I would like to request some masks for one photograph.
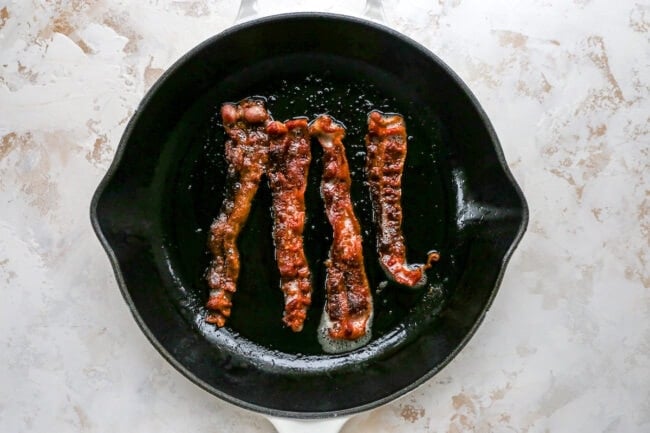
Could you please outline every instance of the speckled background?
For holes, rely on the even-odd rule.
[[[650,5],[647,1],[575,0],[467,0],[401,1],[384,5],[388,24],[432,49],[470,85],[495,125],[508,161],[530,204],[530,227],[511,262],[494,305],[474,339],[443,372],[406,397],[349,421],[343,432],[604,432],[650,432]],[[108,260],[90,228],[88,209],[92,193],[109,166],[124,127],[145,92],[168,66],[197,43],[231,25],[236,17],[235,1],[178,1],[75,0],[67,1],[0,0],[0,431],[169,432],[273,432],[273,426],[262,417],[227,405],[184,379],[146,342],[121,297]],[[260,14],[309,9],[361,14],[364,1],[260,1]]]

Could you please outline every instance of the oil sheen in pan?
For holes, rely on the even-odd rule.
[[[304,233],[305,248],[312,273],[313,292],[312,303],[302,332],[294,333],[282,325],[283,301],[272,241],[271,195],[264,179],[254,200],[248,221],[240,237],[241,270],[231,316],[225,328],[219,329],[203,323],[208,289],[203,276],[210,259],[206,246],[207,231],[221,204],[226,165],[223,156],[225,136],[218,114],[221,101],[215,101],[209,93],[187,113],[194,119],[180,133],[187,144],[187,153],[177,162],[178,171],[170,192],[172,199],[168,225],[171,229],[165,245],[184,289],[174,294],[188,320],[193,320],[206,338],[234,351],[257,350],[256,356],[264,360],[264,352],[274,365],[282,359],[295,364],[297,357],[321,358],[335,355],[325,355],[316,337],[324,302],[325,261],[328,257],[332,234],[319,193],[322,151],[315,141],[312,145],[312,158],[306,195],[307,220]],[[409,145],[403,180],[404,233],[410,262],[417,263],[433,248],[444,250],[445,236],[446,198],[436,153],[441,139],[439,123],[418,121],[418,106],[409,95],[392,94],[390,84],[356,80],[326,70],[318,75],[307,74],[264,82],[253,89],[250,94],[267,96],[269,110],[275,119],[282,120],[298,116],[313,117],[326,112],[347,125],[345,144],[352,177],[352,198],[362,230],[366,270],[374,300],[372,340],[356,352],[386,350],[420,322],[432,320],[443,304],[445,281],[435,268],[429,271],[428,285],[421,289],[410,291],[396,286],[388,280],[378,263],[371,204],[364,174],[367,115],[371,109],[402,113],[406,119]],[[233,101],[250,95],[235,95]]]

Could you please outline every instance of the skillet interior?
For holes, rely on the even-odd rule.
[[[356,19],[320,14],[297,14],[264,19],[234,28],[200,45],[174,65],[151,90],[125,131],[115,162],[93,198],[92,222],[111,259],[122,291],[143,331],[157,348],[181,372],[212,393],[241,406],[277,415],[310,417],[354,412],[376,406],[413,388],[444,366],[468,340],[490,305],[507,259],[528,222],[525,201],[506,167],[496,137],[482,111],[462,83],[438,59],[397,33]],[[270,96],[268,106],[276,119],[328,112],[348,125],[347,152],[353,171],[353,198],[364,233],[366,265],[373,290],[386,278],[377,265],[367,189],[363,184],[363,137],[367,112],[372,108],[404,113],[410,139],[404,181],[404,229],[411,261],[419,262],[432,247],[443,251],[443,259],[429,275],[430,288],[412,293],[389,286],[374,295],[376,310],[373,342],[361,350],[337,356],[322,354],[314,333],[323,303],[323,265],[332,238],[318,193],[320,170],[318,145],[312,147],[314,154],[307,197],[309,213],[305,239],[315,286],[314,301],[304,332],[296,335],[281,327],[282,301],[271,241],[270,195],[265,186],[260,190],[241,240],[242,270],[229,326],[219,331],[201,322],[207,291],[202,275],[209,257],[205,254],[206,229],[220,208],[223,180],[223,133],[216,114],[221,103],[256,94]]]

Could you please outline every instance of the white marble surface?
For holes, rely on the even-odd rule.
[[[650,6],[647,1],[575,0],[467,0],[399,1],[384,6],[389,24],[437,52],[468,83],[492,119],[509,162],[532,208],[529,230],[513,258],[491,312],[473,340],[447,368],[409,396],[350,420],[343,432],[591,432],[650,432]],[[106,257],[90,228],[88,208],[92,192],[108,167],[129,116],[154,80],[187,49],[232,24],[235,17],[234,2],[205,0],[185,1],[72,0],[68,1],[0,0],[0,432],[64,431],[111,432],[273,432],[272,426],[262,417],[227,405],[190,383],[163,360],[141,334],[122,299]],[[261,2],[262,13],[311,8],[359,14],[363,1]]]

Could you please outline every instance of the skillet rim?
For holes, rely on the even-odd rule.
[[[423,45],[407,36],[382,24],[370,20],[347,15],[321,12],[296,12],[270,15],[234,25],[208,38],[185,53],[166,70],[145,94],[130,119],[122,135],[110,167],[98,185],[93,195],[90,207],[90,218],[93,229],[108,257],[121,293],[139,328],[161,356],[183,375],[204,390],[226,402],[236,406],[269,416],[311,420],[346,416],[370,410],[388,403],[412,391],[430,379],[451,362],[473,337],[487,314],[500,287],[507,266],[511,257],[526,231],[529,220],[529,210],[527,202],[507,163],[500,142],[492,124],[476,97],[462,79],[439,57]],[[102,230],[99,220],[98,207],[101,197],[113,178],[120,165],[127,145],[145,107],[170,76],[177,72],[199,52],[221,38],[270,22],[301,19],[343,21],[359,26],[366,26],[398,39],[416,49],[419,55],[426,57],[438,65],[460,89],[466,95],[485,127],[502,170],[521,203],[521,221],[516,234],[500,262],[499,271],[490,294],[480,314],[457,346],[440,362],[415,381],[386,396],[369,403],[351,408],[336,411],[314,412],[300,412],[274,409],[244,401],[218,389],[202,380],[172,356],[161,344],[144,322],[130,295],[116,255]]]

